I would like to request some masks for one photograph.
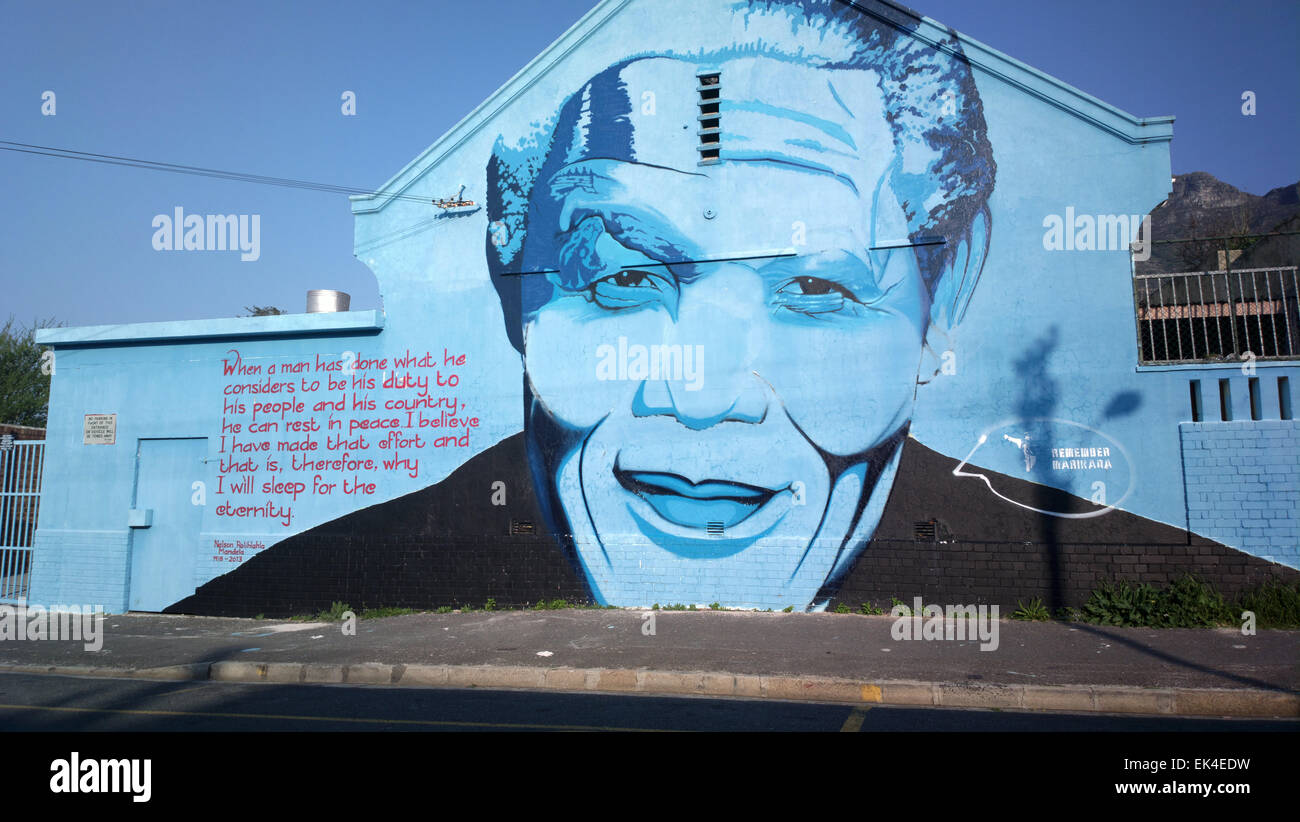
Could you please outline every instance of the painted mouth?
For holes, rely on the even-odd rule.
[[[623,488],[641,498],[660,516],[667,521],[680,526],[705,530],[720,523],[723,530],[737,525],[750,517],[775,497],[779,490],[729,481],[708,479],[695,483],[679,475],[661,472],[623,470],[615,464],[614,476]]]

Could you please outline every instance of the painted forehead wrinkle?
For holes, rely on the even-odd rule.
[[[634,215],[611,215],[608,219],[593,215],[581,221],[572,231],[563,233],[559,251],[559,273],[550,275],[556,283],[569,290],[586,289],[593,281],[622,269],[654,264],[679,262],[689,258],[679,250],[667,244],[650,228],[641,227]],[[618,226],[631,223],[628,230],[610,233],[610,225]],[[668,275],[669,270],[665,265],[663,274]]]
[[[807,111],[756,101],[732,101],[723,99],[721,107],[723,116],[730,111],[746,111],[789,120],[813,127],[856,152],[859,147],[847,129],[841,124]]]

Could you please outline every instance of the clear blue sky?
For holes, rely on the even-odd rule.
[[[451,127],[596,4],[591,0],[532,0],[393,2],[53,2],[0,0],[0,139],[361,187],[377,187]],[[12,314],[21,324],[50,316],[73,326],[232,316],[253,303],[301,312],[308,288],[335,288],[352,293],[354,309],[377,306],[375,278],[352,255],[352,220],[346,196],[117,168],[0,151],[0,238],[0,322]],[[1173,172],[1207,171],[1256,195],[1300,179],[1300,4],[1293,0],[1090,0],[918,0],[919,11],[1134,115],[1176,115]],[[181,203],[193,213],[262,214],[260,263],[242,263],[234,254],[170,254],[152,250],[151,219]],[[340,116],[340,93],[357,92],[358,116]],[[1241,94],[1257,93],[1257,116],[1241,116]],[[41,93],[57,94],[57,115],[41,116]]]

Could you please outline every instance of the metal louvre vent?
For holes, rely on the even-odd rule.
[[[536,531],[533,521],[520,521],[511,519],[510,532],[513,535],[528,534],[534,534]]]
[[[720,536],[724,535],[724,523],[719,521],[715,522],[707,522],[707,533],[712,536]]]
[[[951,529],[942,521],[934,518],[924,521],[917,521],[913,523],[913,537],[916,542],[938,544],[942,545],[957,542],[956,538]]]
[[[720,72],[699,74],[697,88],[699,112],[699,127],[698,131],[700,160],[700,165],[720,163],[721,134],[720,119]]]

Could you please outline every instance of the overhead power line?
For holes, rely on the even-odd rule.
[[[45,146],[0,140],[0,150],[36,155],[182,174],[234,181],[351,195],[374,195],[386,200],[401,200],[425,203],[432,202],[429,198],[400,194],[379,195],[372,189],[229,171],[120,156],[78,151]]]

